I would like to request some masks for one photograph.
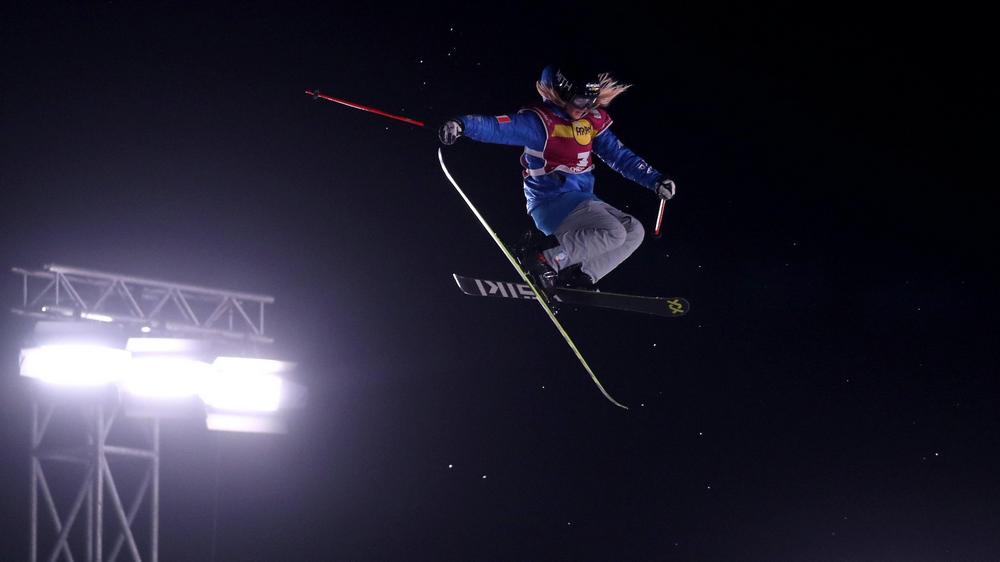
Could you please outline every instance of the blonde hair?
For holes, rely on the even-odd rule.
[[[599,93],[597,97],[597,107],[607,107],[616,97],[630,88],[631,84],[623,84],[614,79],[607,73],[603,73],[598,76],[598,80],[600,85]],[[539,81],[536,84],[536,89],[543,99],[564,107],[568,104],[569,100],[564,100],[558,93],[555,88]]]

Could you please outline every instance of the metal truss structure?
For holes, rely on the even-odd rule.
[[[53,562],[59,560],[96,562],[115,561],[124,550],[132,561],[157,560],[159,517],[160,420],[151,413],[139,419],[124,415],[121,397],[96,392],[70,398],[36,388],[33,393],[31,433],[30,562],[37,562],[42,546],[44,561]],[[14,314],[36,320],[114,324],[150,335],[241,342],[249,345],[274,342],[264,331],[264,306],[273,303],[273,297],[141,278],[49,264],[40,271],[12,268],[22,279],[23,293],[20,306],[12,309]],[[120,437],[138,429],[144,436],[139,447],[109,442],[113,425]],[[137,538],[136,525],[148,536],[147,545]],[[105,530],[116,534],[112,545],[105,542]],[[131,491],[129,505],[123,504],[121,491]],[[148,510],[148,517],[139,517],[144,502]],[[118,476],[113,476],[109,459],[113,459]],[[40,517],[46,517],[51,524],[40,524]]]
[[[51,538],[52,545],[43,559],[52,562],[62,559],[74,562],[73,552],[82,553],[82,559],[89,562],[116,561],[124,546],[134,562],[143,560],[133,527],[144,499],[149,496],[147,525],[149,530],[146,559],[155,562],[158,558],[159,452],[159,419],[148,419],[145,430],[148,447],[130,447],[108,443],[112,427],[120,411],[119,406],[109,410],[102,402],[71,408],[51,402],[42,406],[36,401],[32,408],[31,440],[30,561],[37,562],[39,553],[39,498],[43,501],[52,524],[46,537]],[[54,471],[56,463],[76,466],[83,475],[64,515],[60,515],[53,489],[46,476],[45,466]],[[128,506],[124,505],[109,463],[109,457],[133,458],[144,464],[137,490]],[[62,445],[49,443],[50,425],[57,412],[61,415],[82,413],[85,423],[85,445]],[[107,523],[106,498],[113,514],[115,539],[108,549],[104,541]],[[70,535],[85,507],[85,534]]]
[[[42,271],[31,271],[13,267],[13,272],[22,276],[23,297],[20,307],[11,310],[17,314],[39,319],[68,318],[118,323],[135,327],[147,333],[157,332],[190,337],[219,337],[263,343],[273,343],[273,339],[264,334],[264,306],[275,301],[271,296],[215,289],[56,265],[46,265]]]

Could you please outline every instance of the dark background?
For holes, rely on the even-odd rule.
[[[50,263],[275,295],[270,324],[276,355],[296,360],[311,401],[285,437],[209,434],[193,421],[164,425],[160,560],[983,560],[1000,558],[1000,425],[995,412],[997,390],[995,243],[990,234],[997,201],[987,76],[995,72],[985,15],[959,9],[875,11],[864,6],[649,11],[616,3],[595,10],[571,2],[474,13],[470,8],[324,5],[283,10],[252,4],[213,8],[182,4],[58,3],[43,9],[7,5],[1,12],[0,266],[35,268]],[[634,87],[611,105],[617,136],[679,184],[661,241],[649,241],[600,285],[607,290],[689,297],[694,309],[686,319],[662,319],[598,310],[566,311],[560,316],[611,393],[633,408],[626,413],[605,402],[537,306],[461,296],[450,273],[513,279],[511,268],[439,171],[433,126],[452,115],[509,113],[535,98],[533,84],[544,64],[567,53],[600,63]],[[2,450],[0,559],[27,558],[29,394],[17,374],[16,354],[30,325],[7,313],[2,324]],[[461,142],[444,152],[453,173],[501,235],[511,239],[525,229],[517,148]],[[598,195],[652,225],[657,199],[603,167],[597,171]],[[306,97],[307,87],[429,122],[423,129]],[[7,272],[2,287],[8,307],[19,299],[19,278]]]

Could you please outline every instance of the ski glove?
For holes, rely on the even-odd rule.
[[[464,129],[463,124],[457,120],[453,119],[447,121],[441,125],[438,131],[438,135],[441,142],[445,145],[452,145],[461,137]]]
[[[662,179],[654,185],[654,190],[661,199],[668,200],[672,198],[675,195],[676,189],[674,182],[668,179]]]

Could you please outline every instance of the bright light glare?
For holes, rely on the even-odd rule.
[[[44,306],[40,309],[45,313],[54,313],[69,317],[73,317],[73,310],[68,308],[60,307],[48,306]]]
[[[294,366],[292,363],[270,359],[221,356],[214,359],[213,366],[220,372],[244,373],[248,374],[255,373],[261,374],[266,373],[272,374],[284,372],[291,370]]]
[[[197,340],[178,338],[139,337],[137,338],[129,338],[126,345],[126,349],[133,353],[158,353],[162,354],[169,353],[179,354],[180,353],[196,353],[206,346],[204,343]],[[144,330],[148,328],[144,326]]]
[[[284,433],[285,429],[282,421],[269,416],[234,414],[208,413],[206,417],[206,426],[209,430],[216,431],[246,432],[255,433]]]
[[[72,386],[97,386],[119,382],[127,393],[144,398],[179,398],[199,396],[208,408],[218,414],[264,414],[279,411],[284,400],[292,400],[298,386],[285,381],[277,374],[291,369],[293,364],[275,360],[231,357],[219,357],[211,364],[182,355],[182,351],[194,351],[198,346],[189,340],[130,339],[127,350],[90,345],[50,345],[21,350],[20,375],[53,384]],[[222,425],[229,423],[223,417]]]
[[[281,401],[282,379],[272,374],[248,372],[217,372],[209,376],[202,388],[201,397],[208,406],[221,410],[244,412],[272,412],[278,410]]]
[[[293,364],[277,360],[239,357],[217,357],[213,363],[215,371],[202,389],[201,397],[208,406],[220,410],[243,412],[272,412],[278,410],[282,399],[283,381],[275,373],[291,370]]]
[[[205,362],[183,357],[172,357],[155,356],[151,357],[133,357],[123,385],[126,391],[137,396],[157,398],[178,398],[198,395],[201,387],[211,374],[211,366]]]
[[[110,323],[115,320],[111,316],[102,314],[88,312],[84,312],[80,315],[82,319],[92,320],[106,323]]]
[[[20,359],[20,375],[53,384],[72,386],[98,386],[116,382],[122,379],[126,372],[130,358],[130,353],[120,349],[89,345],[49,345],[21,350]]]

